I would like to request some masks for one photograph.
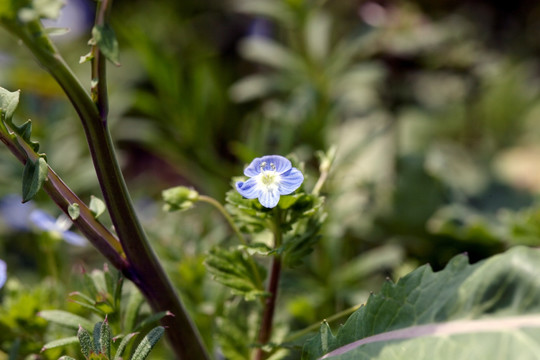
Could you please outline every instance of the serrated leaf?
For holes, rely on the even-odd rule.
[[[68,205],[68,213],[70,217],[72,220],[76,220],[80,215],[80,209],[79,204],[75,203]]]
[[[93,351],[93,342],[90,334],[84,327],[80,326],[79,325],[79,329],[77,333],[77,337],[80,344],[81,351],[85,357],[86,358],[88,359],[90,355]]]
[[[31,161],[29,158],[26,163],[23,171],[22,188],[22,193],[23,203],[33,199],[42,186],[47,177],[48,170],[48,166],[44,158],[39,157],[36,161]]]
[[[0,107],[2,110],[2,121],[10,122],[14,112],[18,104],[20,95],[20,91],[11,92],[1,87],[0,88]]]
[[[308,360],[317,359],[330,351],[331,359],[374,359],[387,360],[412,358],[417,359],[452,359],[467,358],[480,360],[497,358],[520,359],[535,359],[540,348],[540,249],[517,247],[504,253],[472,265],[468,264],[467,257],[463,255],[453,258],[444,270],[434,273],[429,266],[423,266],[401,279],[396,284],[386,283],[379,294],[371,296],[366,305],[357,310],[339,330],[336,336],[319,334],[306,343],[302,359]],[[528,346],[522,346],[524,338]]]
[[[106,211],[106,206],[104,202],[100,199],[92,195],[90,199],[89,208],[94,215],[95,218],[97,218],[101,215]]]
[[[149,354],[152,349],[162,336],[164,332],[164,328],[162,326],[158,326],[150,331],[143,339],[136,349],[131,358],[131,360],[144,360]]]
[[[216,247],[210,251],[208,256],[205,261],[209,271],[213,276],[215,280],[232,289],[235,294],[243,295],[247,300],[252,300],[259,296],[264,295],[264,291],[261,283],[264,278],[265,269],[250,259],[243,251],[237,250],[228,250]]]
[[[102,54],[110,61],[115,65],[118,66],[120,65],[119,60],[119,48],[117,39],[113,30],[108,23],[104,25],[97,25],[93,27],[92,32],[93,39],[99,48]]]
[[[113,360],[122,360],[122,356],[130,340],[134,338],[139,333],[135,332],[133,333],[127,334],[122,340],[118,346],[114,357]]]
[[[92,329],[94,325],[90,321],[82,317],[65,311],[59,310],[44,310],[38,313],[39,316],[51,322],[77,330],[79,329],[79,325],[86,329]]]

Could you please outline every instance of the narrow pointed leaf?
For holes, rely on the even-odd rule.
[[[86,358],[88,359],[93,351],[93,342],[90,334],[85,328],[81,327],[80,326],[77,335],[77,337],[79,341],[81,349],[81,351],[85,357]]]
[[[106,317],[102,324],[100,329],[99,340],[100,348],[100,352],[106,355],[107,359],[110,359],[110,352],[111,334],[111,330]]]
[[[93,328],[93,324],[88,320],[82,317],[65,311],[57,310],[44,310],[38,313],[39,316],[51,322],[78,330],[80,325],[87,330]]]
[[[132,356],[131,360],[144,360],[149,354],[152,349],[162,336],[164,332],[164,328],[162,326],[158,326],[150,331],[143,339],[136,349]]]
[[[118,346],[117,350],[113,359],[114,360],[122,360],[122,356],[130,340],[138,334],[139,333],[135,332],[133,333],[127,334],[122,340]]]
[[[76,336],[72,336],[74,337],[71,337],[55,340],[47,343],[42,347],[41,352],[54,348],[68,345],[72,344],[77,343],[79,342],[79,338]]]
[[[94,325],[93,334],[93,352],[98,353],[102,352],[101,351],[100,336],[101,332],[102,322],[98,322]]]

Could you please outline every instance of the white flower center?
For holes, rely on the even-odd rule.
[[[278,183],[279,181],[279,174],[278,174],[274,171],[263,171],[261,174],[261,180],[260,180],[262,184],[268,187]]]

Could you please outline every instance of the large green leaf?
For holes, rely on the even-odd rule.
[[[328,358],[337,359],[480,359],[536,359],[540,351],[540,250],[526,247],[515,247],[507,252],[470,266],[466,256],[462,255],[453,258],[444,270],[434,273],[428,265],[419,268],[394,284],[389,282],[383,286],[380,294],[372,295],[366,304],[353,314],[334,337],[327,324],[323,324],[319,334],[307,342],[304,348],[303,359],[317,359],[326,354]]]

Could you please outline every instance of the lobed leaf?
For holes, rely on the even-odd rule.
[[[215,246],[209,253],[205,261],[210,273],[212,273],[215,280],[232,289],[234,293],[242,295],[247,299],[251,300],[259,296],[264,295],[264,291],[261,284],[262,276],[265,272],[264,268],[253,261],[242,251],[238,250],[226,250]]]
[[[434,273],[428,265],[417,269],[394,284],[387,282],[379,294],[370,296],[367,303],[353,314],[334,336],[326,324],[322,325],[320,333],[305,344],[302,360],[317,359],[326,354],[333,359],[452,359],[461,358],[480,359],[505,358],[534,359],[540,349],[540,256],[540,249],[517,247],[504,253],[472,265],[468,264],[467,257],[463,255],[453,258],[444,270]]]

